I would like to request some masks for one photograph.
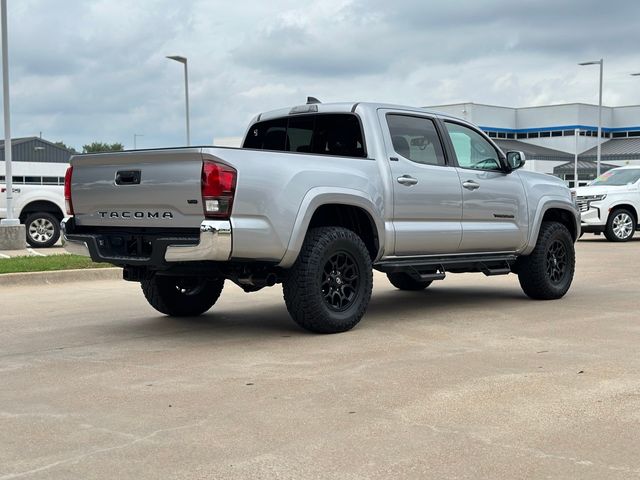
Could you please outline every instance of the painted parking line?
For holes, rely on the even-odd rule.
[[[31,248],[27,248],[27,251],[34,255],[39,256],[46,256],[46,255],[36,251]]]
[[[6,258],[4,259],[12,258],[8,255],[7,255],[0,253],[0,258]]]

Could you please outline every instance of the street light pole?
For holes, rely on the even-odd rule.
[[[3,98],[4,120],[4,131],[5,141],[4,145],[5,161],[6,210],[6,218],[0,221],[1,225],[9,225],[14,226],[20,224],[19,219],[14,219],[13,204],[12,165],[12,148],[10,122],[9,78],[8,67],[8,48],[7,19],[7,9],[6,0],[0,0],[1,30],[2,28],[2,59],[3,81]]]
[[[601,139],[602,117],[602,102],[603,80],[603,58],[597,61],[583,62],[578,64],[581,66],[592,65],[598,64],[600,66],[599,85],[599,99],[598,122],[598,127],[597,150],[597,176],[600,176],[601,164]]]
[[[579,133],[579,129],[575,129],[575,146],[574,167],[574,188],[578,189],[578,147]]]
[[[186,130],[187,146],[191,146],[190,137],[190,125],[189,102],[188,77],[188,73],[187,58],[183,56],[174,55],[172,56],[167,56],[166,58],[176,61],[184,65],[185,96],[186,116]]]
[[[138,137],[142,137],[145,135],[141,134],[135,134],[135,132],[133,136],[134,144],[134,150],[138,149],[137,148],[137,139]]]

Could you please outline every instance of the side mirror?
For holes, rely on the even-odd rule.
[[[526,158],[524,152],[520,151],[509,151],[506,155],[506,160],[508,167],[511,171],[521,168],[526,162]]]

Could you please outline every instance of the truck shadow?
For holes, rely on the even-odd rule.
[[[524,302],[532,302],[517,289],[500,289],[484,287],[467,287],[461,288],[436,286],[424,291],[414,292],[404,292],[396,290],[388,290],[374,293],[367,311],[358,329],[366,329],[377,325],[400,324],[404,322],[419,320],[429,324],[450,323],[458,314],[460,318],[470,318],[478,315],[478,310],[497,309],[503,314],[513,307],[521,308]],[[161,316],[147,318],[136,325],[128,324],[140,334],[155,328],[160,335],[163,330],[177,330],[181,336],[211,336],[211,338],[227,338],[231,336],[288,336],[313,335],[297,326],[289,316],[284,304],[275,304],[269,306],[248,304],[232,309],[227,306],[215,307],[204,315],[197,317],[176,318]]]

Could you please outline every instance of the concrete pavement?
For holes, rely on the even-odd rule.
[[[0,479],[218,478],[347,479],[381,478],[494,479],[535,478],[624,479],[640,477],[640,324],[638,318],[640,241],[613,245],[593,236],[578,243],[578,273],[571,292],[561,301],[535,302],[523,296],[515,276],[487,278],[480,274],[452,275],[421,293],[395,291],[382,275],[376,274],[372,303],[362,323],[350,333],[328,336],[311,335],[298,329],[287,316],[279,286],[249,295],[228,283],[218,304],[207,315],[191,320],[166,318],[148,307],[138,285],[119,281],[77,282],[35,287],[2,287],[0,295]]]

